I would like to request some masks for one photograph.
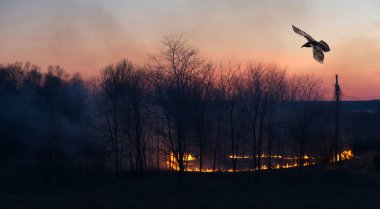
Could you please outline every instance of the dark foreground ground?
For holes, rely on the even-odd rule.
[[[66,180],[48,188],[41,183],[41,179],[30,173],[22,173],[2,168],[0,183],[0,209],[26,208],[31,209],[59,209],[63,208],[84,209],[106,209],[131,208],[135,209],[144,208],[150,209],[161,208],[170,209],[183,208],[189,209],[198,208],[239,209],[252,208],[283,209],[287,208],[296,209],[329,209],[348,209],[353,208],[364,209],[369,208],[380,209],[380,174],[370,169],[366,169],[364,165],[357,168],[350,167],[350,162],[346,162],[342,168],[333,167],[327,168],[304,168],[301,173],[296,169],[265,171],[259,177],[253,173],[239,173],[235,175],[230,173],[204,174],[200,175],[195,173],[187,174],[184,178],[182,187],[178,187],[178,178],[176,174],[165,173],[145,174],[143,178],[125,174],[122,178],[106,177],[82,177],[80,181],[76,180]],[[354,162],[360,165],[361,162]]]

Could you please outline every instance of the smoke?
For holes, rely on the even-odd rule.
[[[37,73],[26,75],[24,70],[21,70],[21,65],[12,68],[8,66],[0,67],[0,98],[2,102],[0,104],[0,158],[17,157],[31,157],[53,143],[55,140],[59,141],[59,148],[68,153],[78,152],[82,147],[83,139],[83,132],[86,127],[86,123],[92,109],[93,105],[86,102],[88,93],[82,81],[78,76],[68,77],[67,80],[46,74]],[[12,76],[17,72],[24,72],[24,77],[22,81],[12,79]],[[33,78],[42,78],[46,81],[38,85],[42,80],[35,83],[31,82]],[[16,87],[18,82],[20,87]]]
[[[79,71],[83,73],[92,75],[105,65],[116,60],[126,57],[135,58],[146,52],[141,52],[134,39],[129,33],[129,28],[124,27],[121,23],[122,19],[118,18],[108,9],[104,5],[106,1],[89,1],[85,0],[79,1],[73,0],[61,1],[55,0],[50,1],[38,0],[34,1],[18,1],[17,3],[6,1],[2,4],[6,7],[1,10],[11,9],[14,12],[18,11],[25,12],[16,17],[12,24],[2,22],[0,26],[11,33],[0,36],[0,42],[5,44],[9,49],[2,51],[2,55],[7,51],[2,62],[9,62],[21,60],[30,60],[35,63],[40,63],[46,66],[52,64],[62,64],[62,66],[72,72]],[[12,47],[6,43],[13,43]],[[6,14],[10,12],[3,12]]]
[[[1,26],[8,35],[1,35],[0,40],[9,48],[1,62],[7,62],[28,60],[46,65],[60,63],[64,68],[73,72],[79,71],[91,74],[105,65],[125,57],[138,62],[146,61],[146,54],[156,50],[163,36],[170,34],[184,34],[189,41],[210,55],[217,51],[222,52],[221,56],[230,56],[242,51],[281,49],[284,44],[281,37],[291,24],[305,19],[304,14],[308,11],[307,4],[297,1],[280,2],[276,1],[217,1],[213,0],[203,1],[168,1],[143,3],[131,1],[69,0],[64,1],[56,0],[22,0],[17,2],[6,0],[2,2]]]
[[[255,54],[247,55],[247,52],[262,51],[280,51],[287,46],[284,36],[290,34],[290,25],[310,20],[305,14],[310,10],[306,3],[295,1],[280,2],[278,1],[260,1],[256,0],[252,1],[230,1],[226,0],[218,1],[214,0],[202,1],[197,0],[195,1],[189,1],[177,6],[176,9],[168,8],[157,14],[165,20],[156,26],[169,33],[178,32],[182,33],[197,46],[201,46],[202,51],[211,56],[216,56],[227,57],[240,55],[240,58],[246,60],[248,55],[251,59]]]

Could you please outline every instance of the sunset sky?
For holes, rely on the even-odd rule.
[[[100,68],[126,57],[136,64],[144,63],[148,58],[148,54],[157,53],[164,35],[181,35],[192,45],[199,49],[202,55],[215,61],[232,59],[244,62],[251,60],[273,63],[287,68],[289,73],[310,73],[322,77],[326,91],[333,91],[334,74],[339,74],[341,78],[341,86],[346,100],[380,98],[380,0],[307,0],[303,1],[291,0],[283,1],[275,0],[150,0],[24,0],[0,0],[0,63],[9,63],[17,61],[29,61],[45,70],[48,65],[60,64],[68,73],[80,72],[85,77],[98,74]],[[307,32],[317,40],[325,40],[330,46],[332,52],[326,53],[325,64],[321,65],[313,59],[311,49],[299,48],[306,41],[291,30],[292,23]]]

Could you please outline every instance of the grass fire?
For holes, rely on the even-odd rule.
[[[261,158],[266,164],[262,165],[260,170],[275,169],[282,169],[300,167],[298,157],[293,157],[278,155],[274,155],[262,154]],[[201,171],[197,165],[198,162],[196,157],[189,153],[188,154],[184,154],[183,161],[185,165],[184,171],[189,172],[233,172],[235,171],[232,169],[227,167],[225,168],[217,168],[219,169],[204,167]],[[238,169],[235,172],[243,172],[257,171],[257,168],[250,168],[249,165],[252,165],[252,161],[260,157],[258,155],[254,156],[248,155],[229,155],[225,158],[232,159],[239,159],[240,163],[246,166]],[[179,171],[178,158],[172,153],[170,153],[170,157],[166,164],[169,170],[175,171]],[[322,162],[321,158],[304,155],[303,157],[304,161],[302,167],[317,165]],[[342,151],[338,156],[342,161],[347,160],[353,159],[354,157],[351,149],[347,149]],[[334,158],[330,158],[330,162],[334,162]],[[268,161],[269,157],[273,159],[273,161]],[[267,162],[271,162],[270,167]]]
[[[0,0],[0,209],[272,209],[380,209],[380,0],[343,1],[333,0],[284,1],[278,0],[164,0],[158,1],[110,0]]]

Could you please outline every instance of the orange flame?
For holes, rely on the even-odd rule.
[[[271,169],[282,169],[298,167],[299,165],[297,161],[298,157],[290,157],[278,155],[272,155],[262,154],[260,158],[268,158],[270,157],[274,159],[278,159],[294,161],[294,163],[285,162],[283,163],[277,163],[271,166]],[[190,161],[195,161],[197,158],[189,153],[184,153],[183,160],[185,165],[185,169],[183,169],[187,172],[199,172],[200,170],[194,166],[189,164]],[[179,171],[179,165],[174,154],[170,152],[170,159],[167,163],[168,167],[176,171]],[[310,166],[316,164],[318,158],[307,155],[304,155],[303,158],[306,162],[303,162],[303,166]],[[353,153],[351,149],[348,149],[340,152],[341,160],[348,160],[354,157]],[[247,155],[230,155],[226,158],[233,159],[231,158],[240,159],[253,159],[253,156]],[[209,168],[204,168],[201,172],[233,172],[233,169],[220,170],[220,169],[216,170]],[[237,169],[236,172],[244,172],[255,171],[254,169]],[[266,170],[270,168],[265,164],[260,166],[261,170]],[[256,158],[259,156],[257,154]]]

